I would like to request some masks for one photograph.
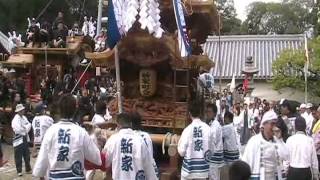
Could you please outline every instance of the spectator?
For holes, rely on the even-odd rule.
[[[31,128],[31,125],[24,114],[25,112],[25,108],[22,104],[18,104],[15,109],[16,114],[17,113],[14,117],[12,121],[12,128],[15,134],[13,142],[15,160],[16,168],[18,175],[18,176],[22,176],[22,158],[24,159],[25,165],[25,170],[27,174],[32,172],[31,171],[30,159],[29,144],[28,146],[29,139],[28,134]]]
[[[300,116],[295,119],[295,127],[296,133],[287,139],[286,145],[290,153],[289,162],[290,167],[289,167],[287,180],[309,180],[314,179],[314,180],[319,178],[318,163],[315,147],[314,143],[312,139],[306,135],[306,123],[303,117]]]

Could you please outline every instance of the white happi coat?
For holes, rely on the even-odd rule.
[[[212,155],[209,162],[210,162],[210,166],[214,168],[219,168],[223,166],[224,165],[223,156],[223,149],[222,132],[222,128],[220,124],[217,119],[216,119],[212,121],[210,125],[210,128],[213,134],[213,138],[212,147],[210,147],[212,152]]]
[[[106,163],[109,167],[112,163],[112,179],[115,180],[149,180],[156,180],[157,178],[151,159],[153,158],[150,153],[144,141],[141,136],[140,136],[131,129],[121,129],[119,132],[111,136],[108,140],[104,148],[106,155]]]
[[[244,153],[242,157],[242,160],[249,164],[252,174],[250,179],[257,180],[276,180],[278,177],[278,180],[282,180],[282,161],[287,160],[289,155],[286,147],[283,141],[278,140],[268,141],[264,139],[261,133],[260,133],[250,138],[248,142],[245,149]]]
[[[13,140],[13,146],[15,147],[23,143],[23,136],[26,136],[28,143],[30,139],[29,138],[28,133],[31,129],[31,125],[27,119],[25,115],[21,116],[18,114],[16,114],[13,119],[11,123],[11,126],[15,134],[15,136]]]
[[[209,165],[207,161],[211,154],[210,150],[212,135],[210,128],[207,124],[203,122],[199,119],[193,119],[192,123],[185,128],[182,133],[178,143],[178,151],[180,156],[184,157],[182,164],[181,178],[190,179],[195,179],[208,178],[209,169]]]
[[[88,134],[84,129],[77,125],[71,122],[67,121],[61,121],[51,126],[47,131],[43,139],[37,160],[34,167],[33,172],[33,176],[38,177],[44,177],[49,169],[49,179],[52,180],[70,179],[75,180],[85,180],[83,169],[84,171],[84,160],[87,160],[97,165],[101,165],[101,161],[100,152],[97,146],[92,140]]]
[[[25,115],[21,116],[18,114],[16,114],[13,119],[11,123],[12,128],[15,134],[18,135],[26,136],[30,130],[31,129],[31,125],[27,119]]]
[[[42,140],[44,136],[44,135],[49,127],[54,123],[53,119],[49,116],[45,115],[38,115],[40,116],[35,116],[32,122],[32,126],[34,134],[34,143],[37,144],[41,144]]]
[[[239,146],[236,131],[234,126],[233,123],[229,123],[231,124],[225,125],[222,128],[223,150],[224,160],[226,164],[229,164],[238,160],[239,158]]]
[[[106,122],[103,116],[99,114],[95,114],[92,119],[92,124],[95,125],[101,124]]]
[[[153,145],[150,135],[146,132],[137,130],[137,131],[134,132],[136,133],[140,136],[141,136],[145,143],[148,149],[149,153],[150,154],[152,158],[153,164],[154,169],[157,176],[159,179],[159,170],[153,156]]]

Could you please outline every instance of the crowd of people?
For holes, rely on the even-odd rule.
[[[189,111],[192,122],[183,131],[180,137],[177,148],[179,154],[183,159],[181,167],[181,179],[206,179],[215,180],[220,179],[243,180],[253,178],[269,180],[283,179],[294,180],[314,180],[319,178],[319,160],[320,154],[319,150],[320,138],[320,109],[312,104],[301,104],[298,110],[286,99],[279,102],[270,102],[256,98],[252,100],[248,99],[241,103],[232,103],[230,108],[224,95],[216,103],[206,105],[205,116],[201,115],[201,105],[195,101],[190,104]],[[15,133],[13,144],[14,148],[14,156],[18,175],[22,177],[22,159],[24,159],[26,173],[31,173],[30,154],[28,146],[30,129],[33,129],[33,144],[32,157],[38,158],[33,168],[33,176],[41,178],[62,179],[70,178],[79,179],[92,179],[97,169],[104,172],[111,168],[112,174],[112,179],[159,179],[159,170],[153,154],[153,145],[149,134],[143,131],[141,125],[141,118],[138,113],[122,113],[117,115],[116,120],[118,127],[118,131],[106,140],[102,135],[99,126],[112,118],[107,116],[107,102],[103,98],[97,100],[94,109],[95,113],[92,119],[93,128],[89,133],[77,123],[74,122],[74,115],[78,108],[76,98],[70,94],[63,94],[59,103],[60,120],[56,123],[46,112],[46,105],[40,104],[36,107],[35,116],[30,124],[25,114],[26,106],[17,103],[15,110],[15,115],[12,121],[12,127]]]
[[[83,89],[79,89],[78,93],[70,94],[72,78],[72,74],[66,74],[62,83],[47,81],[43,87],[43,92],[42,101],[36,104],[34,109],[30,104],[30,100],[26,95],[25,89],[22,77],[16,78],[12,76],[7,77],[0,74],[0,90],[2,109],[8,104],[12,105],[14,114],[11,125],[15,135],[13,139],[14,157],[18,176],[22,176],[22,159],[25,163],[25,173],[32,173],[34,177],[54,179],[93,179],[94,175],[97,170],[105,172],[111,168],[113,179],[158,179],[160,173],[157,163],[157,157],[153,157],[153,146],[150,136],[141,126],[141,117],[136,113],[122,113],[113,118],[108,111],[108,105],[115,92],[115,85],[112,78],[91,79],[86,82]],[[213,103],[206,104],[204,114],[201,105],[196,102],[190,103],[189,112],[192,122],[182,132],[177,147],[178,154],[183,158],[181,168],[181,179],[208,179],[212,180],[227,179],[234,180],[257,179],[274,180],[278,179],[299,180],[314,180],[319,178],[320,138],[320,107],[312,103],[302,104],[297,108],[292,102],[285,99],[278,101],[245,98],[238,103],[232,93],[225,90],[220,94],[216,94],[217,100]],[[110,121],[116,119],[118,131],[106,140],[101,133],[100,125]],[[56,106],[59,110],[59,117],[52,118],[53,112],[48,109],[52,105],[53,99],[58,99]],[[81,119],[86,116],[90,120],[93,128],[88,132],[83,128]],[[37,158],[36,163],[31,169],[30,157]],[[0,166],[5,163],[0,146]],[[33,148],[30,153],[29,148],[30,141]]]
[[[34,18],[27,18],[28,22],[27,30],[25,35],[18,34],[16,31],[8,32],[9,38],[11,45],[12,49],[12,53],[15,53],[15,49],[18,47],[39,48],[45,48],[43,47],[52,48],[65,48],[67,44],[67,36],[72,37],[78,36],[82,36],[89,37],[93,41],[95,45],[94,50],[100,52],[106,50],[108,47],[106,43],[107,36],[106,35],[106,30],[104,27],[100,32],[100,34],[96,34],[96,23],[91,16],[90,18],[83,16],[82,26],[80,28],[79,22],[76,22],[72,25],[68,25],[65,21],[63,12],[59,12],[55,20],[51,23],[45,20],[40,23]]]

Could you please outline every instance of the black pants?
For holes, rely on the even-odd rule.
[[[22,171],[22,157],[24,160],[25,164],[25,168],[26,172],[31,171],[30,158],[30,154],[29,147],[26,136],[24,136],[23,139],[23,143],[14,148],[14,154],[16,167],[17,173],[21,173]]]
[[[320,155],[317,155],[318,163],[319,171],[320,173]]]
[[[2,160],[3,157],[2,146],[1,144],[2,144],[1,139],[0,139],[0,161]],[[0,162],[1,163],[1,162]]]
[[[289,167],[288,176],[287,175],[287,180],[310,180],[312,179],[312,175],[311,170],[310,168],[297,168]]]

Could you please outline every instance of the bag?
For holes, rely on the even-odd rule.
[[[22,144],[23,144],[23,136],[19,135],[16,135],[13,140],[13,147],[16,147]]]

